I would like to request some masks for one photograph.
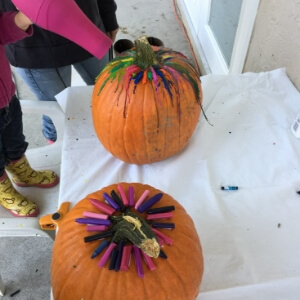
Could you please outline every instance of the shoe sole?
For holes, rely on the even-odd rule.
[[[13,183],[16,185],[20,187],[29,187],[46,188],[50,188],[56,186],[59,182],[59,177],[57,176],[55,181],[53,183],[49,184],[26,184],[15,182]]]
[[[40,212],[38,207],[35,212],[29,215],[22,215],[16,214],[10,210],[8,209],[7,209],[14,217],[25,218],[30,217],[34,217],[38,216],[39,212]]]

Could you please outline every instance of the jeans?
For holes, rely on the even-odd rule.
[[[63,67],[56,68],[34,69],[16,68],[17,71],[31,90],[34,93],[38,100],[47,101],[56,101],[55,95],[59,93],[66,88],[71,86],[71,65]],[[94,85],[96,78],[109,61],[108,54],[100,60],[94,57],[78,63],[72,64],[87,85]],[[55,141],[57,137],[55,126],[49,116],[43,115],[42,119],[43,129],[43,133],[47,140]]]
[[[14,96],[7,107],[0,109],[0,176],[2,176],[4,172],[5,166],[9,161],[16,160],[22,157],[26,150],[29,144],[25,141],[25,137],[23,134],[23,130],[22,113],[20,103],[18,97]]]

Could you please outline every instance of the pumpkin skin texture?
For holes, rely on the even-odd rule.
[[[161,161],[179,152],[189,141],[194,131],[200,116],[202,99],[201,83],[197,72],[187,58],[180,53],[163,47],[151,47],[145,37],[141,37],[136,43],[136,48],[124,53],[109,63],[96,80],[92,97],[92,114],[94,127],[98,137],[104,147],[115,157],[127,163],[140,165]]]
[[[151,300],[155,299],[164,300],[195,300],[198,294],[203,273],[203,261],[201,245],[193,221],[182,206],[165,192],[162,199],[151,208],[174,205],[175,209],[172,219],[163,222],[175,222],[175,229],[171,230],[161,229],[162,233],[173,239],[173,245],[164,244],[162,248],[167,256],[167,260],[160,257],[152,259],[157,268],[151,272],[143,261],[144,278],[138,277],[133,256],[128,271],[112,271],[108,269],[109,262],[101,269],[97,264],[103,253],[91,260],[91,255],[101,241],[96,241],[84,243],[84,237],[92,234],[86,231],[86,226],[75,222],[75,218],[81,218],[84,211],[102,213],[90,203],[89,199],[93,198],[104,202],[102,195],[105,191],[108,195],[113,189],[117,192],[117,184],[113,184],[89,195],[75,205],[65,217],[60,226],[54,243],[51,267],[51,282],[54,300],[97,300],[101,299],[110,300],[136,299]],[[133,186],[136,201],[146,189],[150,192],[147,198],[162,192],[150,186],[137,183],[120,183],[128,196],[129,186]],[[141,217],[146,218],[146,213],[142,213]],[[133,207],[132,211],[136,212]]]

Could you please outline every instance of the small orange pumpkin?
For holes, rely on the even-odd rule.
[[[108,269],[109,263],[100,268],[97,264],[104,254],[100,254],[97,258],[91,259],[91,255],[101,241],[84,242],[84,237],[91,235],[86,230],[86,226],[75,222],[76,218],[82,218],[83,212],[87,211],[97,213],[102,213],[90,203],[91,198],[104,202],[103,193],[109,194],[112,190],[118,191],[118,185],[114,184],[89,195],[78,203],[74,207],[66,216],[59,227],[53,249],[51,268],[51,283],[55,300],[72,300],[76,299],[93,300],[103,299],[107,300],[136,299],[151,300],[155,299],[164,300],[170,299],[175,300],[195,300],[198,294],[203,272],[203,261],[201,245],[193,221],[182,206],[168,194],[164,193],[160,201],[155,204],[150,208],[174,206],[173,217],[169,220],[160,220],[160,222],[171,222],[175,223],[175,229],[170,230],[162,229],[160,231],[174,241],[171,245],[163,244],[162,248],[168,259],[159,258],[152,258],[156,269],[151,271],[143,261],[144,278],[138,278],[135,261],[132,257],[128,271],[116,271]],[[137,183],[120,183],[126,195],[131,185],[134,189],[136,201],[142,195],[145,190],[149,191],[148,198],[162,192],[150,186]],[[145,218],[146,213],[138,213],[140,218]]]
[[[189,60],[181,53],[162,47],[151,47],[148,42],[147,37],[143,36],[135,41],[136,47],[111,61],[100,74],[95,83],[92,98],[92,114],[94,127],[98,137],[105,148],[113,155],[126,163],[139,164],[145,164],[157,162],[172,156],[182,149],[189,141],[194,131],[200,116],[202,99],[201,83],[197,72]]]

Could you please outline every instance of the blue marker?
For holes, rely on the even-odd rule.
[[[238,190],[238,186],[222,186],[221,189],[224,190]]]

